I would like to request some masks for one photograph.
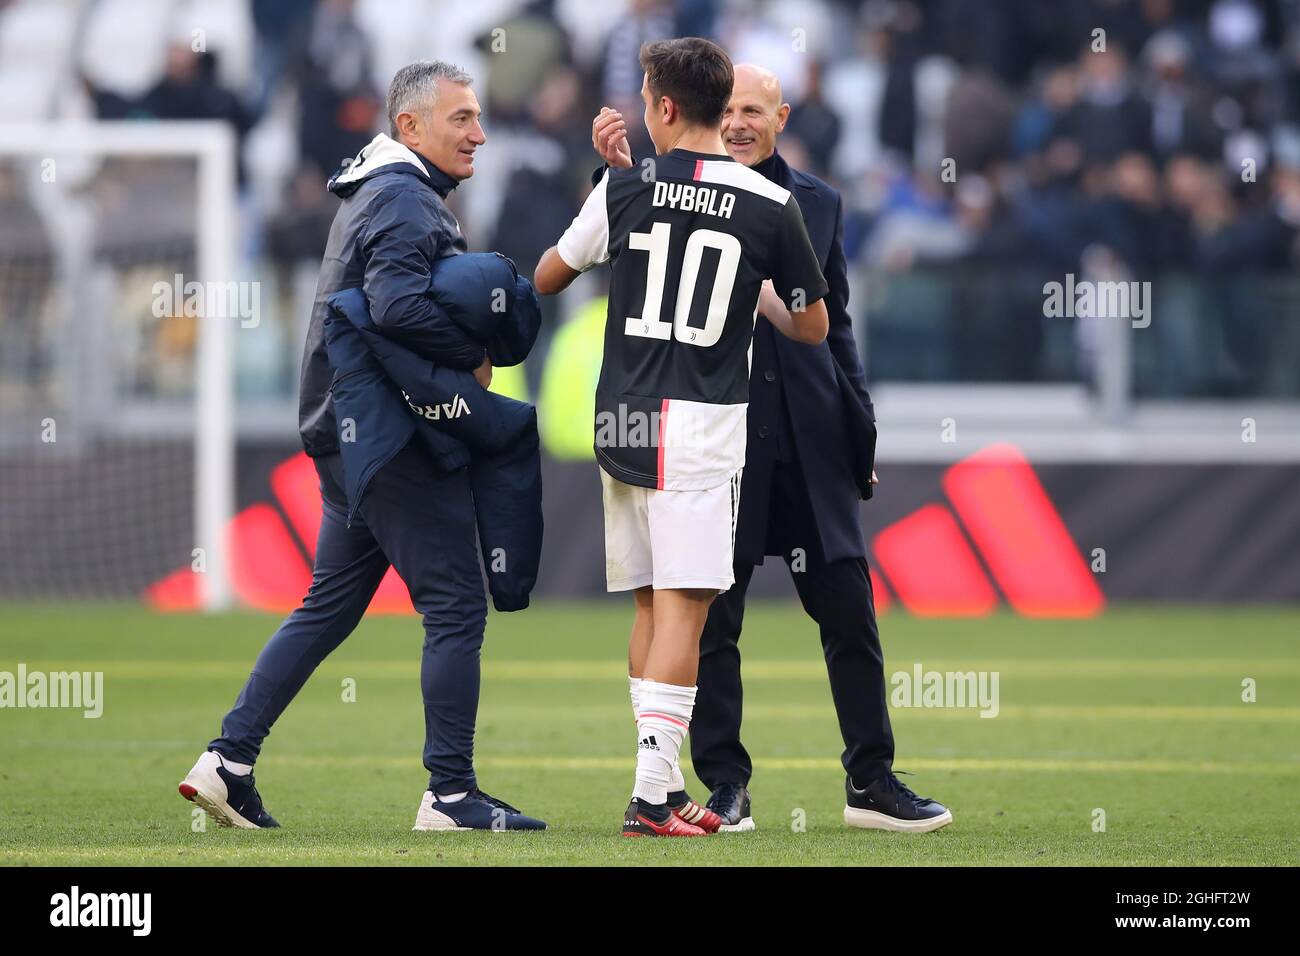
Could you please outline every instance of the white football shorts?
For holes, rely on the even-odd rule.
[[[713,589],[724,592],[734,583],[733,554],[742,472],[738,470],[722,484],[706,490],[667,491],[627,484],[601,470],[604,512],[607,590],[613,592],[652,586],[656,589]]]

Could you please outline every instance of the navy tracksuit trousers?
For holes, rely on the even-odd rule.
[[[261,652],[249,678],[210,748],[238,762],[254,763],[272,726],[316,668],[357,626],[391,562],[407,585],[414,607],[422,615],[425,632],[421,672],[425,717],[424,764],[430,774],[430,788],[446,794],[476,788],[472,757],[480,681],[480,656],[487,610],[477,546],[475,512],[467,469],[437,476],[424,450],[413,441],[374,476],[350,528],[346,525],[347,503],[339,454],[315,459],[324,504],[311,587],[301,606],[289,615]]]

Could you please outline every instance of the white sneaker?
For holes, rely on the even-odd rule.
[[[280,825],[265,809],[255,786],[253,774],[237,775],[225,768],[221,755],[213,751],[205,751],[178,787],[180,794],[206,811],[220,826],[255,829],[275,828]]]

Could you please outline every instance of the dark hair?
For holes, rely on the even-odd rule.
[[[695,37],[645,43],[640,50],[640,63],[647,76],[648,85],[652,96],[670,98],[687,123],[702,126],[718,126],[731,96],[734,76],[732,63],[726,52],[709,40]]]

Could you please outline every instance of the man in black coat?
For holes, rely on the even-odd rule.
[[[752,352],[747,447],[735,541],[735,584],[713,602],[703,634],[691,751],[695,772],[712,793],[708,806],[725,819],[724,830],[754,829],[748,790],[753,765],[740,739],[742,692],[738,646],[747,588],[756,565],[768,554],[784,557],[805,610],[819,626],[834,700],[845,745],[846,793],[845,822],[851,826],[909,832],[932,831],[952,821],[951,813],[938,802],[917,796],[893,775],[894,744],[887,708],[885,675],[857,503],[871,495],[875,438],[874,415],[847,308],[849,289],[842,242],[843,206],[840,194],[819,179],[790,167],[774,148],[790,114],[775,76],[763,68],[737,63],[732,98],[722,123],[723,140],[731,156],[794,194],[828,285],[829,335],[817,346],[785,340],[761,314],[756,321]],[[593,144],[610,165],[630,165],[622,116],[610,110],[595,118]]]

